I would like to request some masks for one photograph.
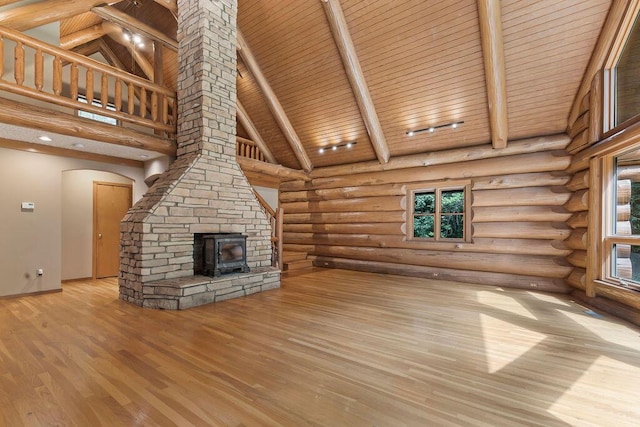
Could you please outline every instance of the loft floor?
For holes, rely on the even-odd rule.
[[[282,288],[180,312],[143,309],[120,301],[115,279],[65,284],[62,293],[0,300],[0,425],[56,425],[75,426],[154,425],[205,426],[230,425],[343,426],[453,425],[494,426],[637,425],[640,413],[637,397],[640,390],[640,329],[606,315],[598,315],[562,296],[405,277],[335,270],[317,269],[282,278]]]

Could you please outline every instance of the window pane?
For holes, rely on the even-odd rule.
[[[616,172],[617,182],[615,196],[615,200],[611,200],[614,213],[614,233],[619,236],[624,236],[633,235],[640,236],[640,152],[636,151],[622,155],[616,158]]]
[[[447,190],[441,192],[441,213],[464,213],[464,192],[461,188],[457,190]]]
[[[414,209],[414,213],[428,213],[432,214],[435,213],[435,192],[424,192],[415,194]]]
[[[425,215],[423,216],[414,216],[414,237],[423,238],[434,238],[434,215]]]
[[[464,236],[464,215],[441,215],[441,224],[440,237],[450,239],[462,239]]]
[[[625,45],[615,69],[616,82],[615,83],[615,126],[623,122],[640,113],[640,80],[637,78],[640,73],[640,31],[637,19],[630,35]]]
[[[621,280],[623,285],[635,288],[640,288],[640,246],[634,245],[615,244],[613,247],[613,255],[612,276]]]

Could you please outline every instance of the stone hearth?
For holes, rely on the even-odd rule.
[[[235,160],[236,64],[236,0],[221,0],[216,2],[179,0],[178,33],[179,44],[178,113],[178,158],[129,212],[121,224],[120,298],[140,306],[157,308],[178,309],[245,295],[280,286],[279,270],[271,267],[271,236],[270,225],[246,178]],[[193,246],[195,233],[239,233],[247,236],[246,251],[250,272],[214,278],[194,276]]]

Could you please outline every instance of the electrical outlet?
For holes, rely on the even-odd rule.
[[[37,276],[43,276],[44,272],[43,274],[43,269],[37,269]]]

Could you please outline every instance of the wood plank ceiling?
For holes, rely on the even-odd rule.
[[[238,57],[238,97],[253,125],[281,165],[296,169],[306,168],[299,152],[293,151],[291,139],[297,138],[312,167],[318,167],[365,161],[386,161],[381,145],[392,157],[447,149],[492,144],[492,133],[478,7],[482,3],[499,9],[502,27],[501,45],[504,51],[508,140],[565,132],[569,111],[612,0],[442,0],[434,3],[421,0],[312,0],[239,0],[238,25],[258,70]],[[77,38],[70,48],[88,55],[99,52],[111,63],[145,76],[144,65],[155,63],[151,42],[137,52],[141,57],[136,58],[123,44],[122,33],[87,8],[87,12],[60,20],[60,42]],[[169,0],[125,0],[111,6],[175,40],[177,21]],[[346,27],[340,43],[351,43],[361,74],[345,66],[330,21],[339,22],[331,9],[343,12]],[[177,84],[177,53],[170,48],[162,46],[163,84],[175,89]],[[408,136],[406,131],[462,121],[462,126]],[[274,110],[274,100],[266,101],[264,83],[255,77],[262,74],[281,108],[280,117]],[[319,149],[356,141],[353,147],[320,153]],[[239,124],[238,135],[249,138],[246,129]],[[292,128],[283,132],[282,116]],[[379,136],[371,118],[379,122]],[[365,90],[354,90],[354,81]],[[85,41],[78,37],[91,32]]]

